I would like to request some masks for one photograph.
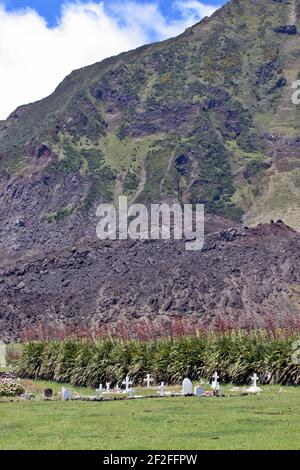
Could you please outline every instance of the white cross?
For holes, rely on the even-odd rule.
[[[100,399],[102,397],[103,393],[103,386],[104,385],[100,384],[98,389],[96,391],[98,394]]]
[[[217,372],[215,372],[215,374],[213,376],[212,388],[215,390],[219,390],[220,389],[220,385],[218,381],[219,377]]]
[[[126,388],[125,389],[125,393],[130,393],[131,388],[129,387],[133,384],[129,377],[130,376],[126,376],[126,378],[122,383],[123,386],[124,384]]]
[[[248,390],[247,388],[247,392],[252,393],[260,393],[262,391],[261,388],[258,387],[257,384],[259,380],[259,378],[257,374],[256,373],[252,376],[254,377],[251,377],[252,383],[251,387]]]
[[[147,376],[144,380],[144,382],[148,383],[147,384],[147,388],[150,388],[151,382],[153,382],[153,379],[152,379],[150,374],[147,374]]]
[[[162,382],[159,388],[160,392],[160,396],[163,397],[165,396],[165,386],[164,382]]]

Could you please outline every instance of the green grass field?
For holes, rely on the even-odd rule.
[[[67,402],[17,401],[0,403],[0,449],[40,449],[133,450],[137,449],[156,450],[232,449],[300,449],[300,387],[284,387],[280,394],[280,387],[263,387],[263,392],[258,396],[213,398],[170,398],[98,403],[80,402]],[[225,387],[224,394],[229,394],[229,387]],[[50,384],[39,383],[38,387]],[[58,391],[62,386],[57,386],[54,390]]]

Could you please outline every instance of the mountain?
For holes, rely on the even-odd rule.
[[[102,303],[104,286],[109,285],[119,302],[131,281],[138,291],[139,270],[132,278],[126,270],[121,285],[113,286],[121,280],[113,276],[105,283],[99,273],[99,256],[112,275],[111,255],[107,258],[107,249],[100,243],[94,255],[89,251],[95,245],[96,207],[100,202],[116,200],[120,194],[127,194],[131,201],[148,203],[177,201],[204,204],[209,215],[207,231],[223,233],[234,226],[265,224],[280,219],[289,226],[276,235],[276,249],[287,251],[286,259],[279,258],[268,244],[273,242],[274,223],[251,236],[238,237],[241,254],[239,260],[231,241],[228,256],[233,269],[241,270],[248,279],[251,295],[241,296],[242,285],[235,279],[228,291],[223,282],[218,285],[219,301],[213,306],[205,296],[198,297],[193,308],[174,303],[172,313],[208,313],[226,311],[226,299],[234,289],[239,297],[235,311],[250,314],[260,303],[260,295],[254,304],[246,300],[255,294],[256,282],[265,278],[255,273],[271,269],[263,284],[267,310],[279,315],[283,308],[294,313],[299,312],[299,278],[296,265],[300,223],[300,107],[292,103],[292,83],[300,77],[300,0],[233,0],[178,37],[158,44],[152,44],[73,72],[58,87],[52,95],[36,103],[20,107],[5,121],[0,121],[0,286],[3,298],[0,316],[4,328],[15,326],[16,335],[26,319],[30,324],[42,315],[49,319],[70,317],[72,321],[86,315],[111,321],[133,313],[126,303],[118,309],[111,309],[110,301]],[[80,279],[87,275],[74,254],[82,246],[86,247],[89,275],[99,280],[82,291],[88,311],[76,299],[80,281],[72,285],[74,262]],[[169,278],[161,272],[158,281],[164,284],[172,280],[181,260],[169,251],[180,249],[173,244],[163,250],[158,242],[157,254],[168,266]],[[138,315],[161,314],[161,309],[140,306]],[[209,254],[212,263],[224,255],[217,245]],[[194,256],[195,269],[202,270],[203,253]],[[207,283],[213,282],[216,273],[205,265]],[[152,283],[156,273],[145,269],[145,284]],[[287,269],[286,276],[276,275],[279,259]],[[37,274],[26,283],[22,278],[35,269]],[[137,244],[137,256],[151,248]],[[126,250],[121,247],[115,256],[123,260]],[[254,239],[258,250],[254,257],[250,247]],[[183,298],[191,294],[178,283]],[[78,307],[67,308],[68,302],[78,302]],[[48,70],[40,70],[41,80]],[[192,255],[184,253],[183,258],[189,260]],[[185,262],[187,276],[190,261]],[[227,277],[227,270],[219,272]]]

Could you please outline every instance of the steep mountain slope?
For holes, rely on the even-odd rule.
[[[208,231],[222,230],[242,221],[249,225],[280,219],[293,228],[300,230],[300,107],[291,104],[292,82],[300,77],[300,45],[299,36],[300,0],[232,0],[210,18],[206,18],[177,38],[143,47],[74,72],[62,82],[51,96],[39,102],[18,108],[6,121],[0,122],[0,266],[14,266],[26,261],[42,264],[52,250],[58,256],[79,245],[94,246],[96,222],[95,211],[99,202],[116,200],[119,194],[126,194],[135,202],[179,201],[204,203],[211,216]],[[9,293],[2,307],[6,312],[28,312],[34,310],[26,295],[17,289],[21,299],[17,308]],[[99,285],[94,292],[86,293],[92,316],[106,307],[95,307],[93,295],[99,299]],[[45,313],[59,316],[67,309],[64,300],[60,306],[48,306]],[[299,300],[287,287],[293,301],[285,304],[293,311],[297,311]],[[258,260],[253,258],[250,271],[254,277]],[[290,255],[291,273],[296,269],[296,258]],[[72,288],[66,285],[63,296],[72,294]],[[3,277],[3,295],[9,292]],[[195,308],[202,312],[201,301]],[[272,265],[272,257],[263,261]],[[66,267],[66,278],[72,273]],[[283,289],[282,278],[277,287]]]

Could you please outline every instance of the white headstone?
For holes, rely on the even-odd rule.
[[[192,383],[189,378],[185,378],[182,383],[182,392],[184,396],[193,395],[193,388]]]
[[[194,395],[198,397],[202,396],[204,392],[203,388],[200,386],[196,386],[194,389]]]
[[[165,396],[165,384],[166,383],[162,382],[159,388],[160,392],[160,396],[163,397]]]
[[[122,385],[125,385],[125,393],[130,393],[131,391],[131,385],[134,383],[130,380],[129,376],[126,376],[125,380],[122,383]]]
[[[145,383],[146,381],[147,387],[148,388],[150,388],[150,386],[153,381],[153,379],[152,379],[150,374],[147,374],[147,376],[144,380]]]
[[[109,393],[110,391],[110,384],[108,381],[106,384],[106,392]]]
[[[62,388],[62,401],[68,401],[72,400],[73,396],[73,394],[71,390],[70,389]]]
[[[104,385],[100,384],[98,389],[95,391],[98,393],[98,397],[101,398],[103,397],[103,386]]]

